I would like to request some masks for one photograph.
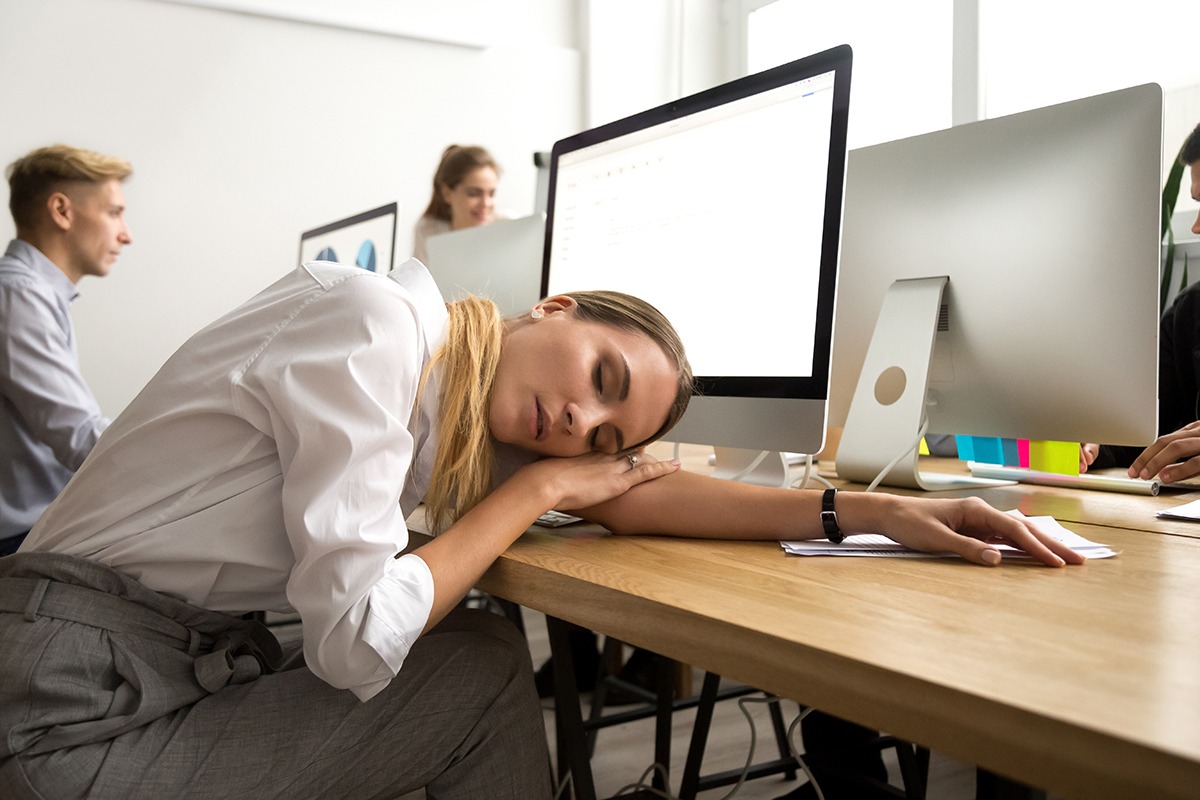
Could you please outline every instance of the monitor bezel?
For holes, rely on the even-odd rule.
[[[810,376],[696,376],[696,394],[711,397],[739,397],[824,400],[828,399],[841,224],[845,176],[852,49],[847,45],[842,45],[781,65],[579,133],[556,142],[551,150],[545,239],[540,292],[545,297],[549,291],[557,179],[560,159],[566,154],[673,121],[773,89],[830,72],[834,73],[831,125],[814,332],[812,369]],[[583,289],[608,287],[577,287]]]

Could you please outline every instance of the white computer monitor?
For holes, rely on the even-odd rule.
[[[315,260],[327,261],[356,266],[373,272],[388,273],[394,265],[397,212],[397,203],[394,202],[302,232],[300,242],[299,263]]]
[[[839,476],[867,483],[907,450],[907,455],[890,469],[885,483],[922,488],[943,487],[918,471],[915,446],[924,415],[930,432],[1036,440],[1146,445],[1156,436],[1160,185],[1162,165],[1162,92],[1157,85],[1146,85],[851,151],[849,155],[829,422],[845,427],[836,458]]]
[[[452,301],[470,294],[486,297],[496,302],[503,314],[512,315],[527,311],[541,299],[542,250],[545,234],[545,214],[538,213],[530,216],[506,220],[498,220],[492,223],[433,236],[427,241],[427,265],[446,301]]]
[[[593,289],[619,290],[643,298],[658,307],[678,328],[698,380],[699,392],[671,436],[674,440],[758,451],[819,452],[824,438],[844,171],[851,62],[851,48],[843,46],[716,87],[557,142],[551,154],[543,294]]]

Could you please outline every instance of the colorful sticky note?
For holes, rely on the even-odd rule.
[[[960,460],[973,461],[989,464],[1006,464],[1002,440],[995,437],[986,437],[964,436],[955,436]]]
[[[1022,466],[1020,457],[1019,444],[1017,439],[1005,438],[1001,440],[1003,453],[1003,465],[1010,467],[1018,467]]]
[[[1079,443],[1074,442],[1041,441],[1031,440],[1029,444],[1029,467],[1034,470],[1069,475],[1079,475]]]
[[[959,459],[965,461],[976,461],[974,450],[974,441],[973,437],[960,435],[956,435],[955,438],[957,451]]]

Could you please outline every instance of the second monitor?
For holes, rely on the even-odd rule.
[[[540,213],[521,218],[505,220],[430,237],[427,244],[429,270],[446,300],[452,301],[470,294],[483,296],[495,301],[505,316],[526,312],[541,299],[539,294],[543,244],[545,233],[545,215]]]
[[[939,488],[917,470],[916,446],[923,419],[930,432],[1021,439],[1147,444],[1156,436],[1160,184],[1162,165],[1162,91],[1157,85],[1146,85],[851,151],[849,159],[830,404],[830,425],[845,425],[836,460],[839,477],[869,483],[887,469],[886,483],[917,488]]]

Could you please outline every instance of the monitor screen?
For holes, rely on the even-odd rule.
[[[1146,445],[1156,436],[1159,238],[1162,161],[1162,91],[1157,85],[1145,85],[855,150],[849,154],[830,412],[830,424],[845,427],[837,458],[839,476],[865,481],[916,442],[922,415],[931,433],[1055,441]],[[928,278],[945,278],[935,321],[925,312],[912,314],[883,333],[875,327],[887,298]],[[872,361],[867,350],[922,336],[924,365],[902,363],[908,382],[900,399],[888,396],[888,371],[920,349],[919,343]],[[872,465],[850,473],[848,441],[874,449]],[[887,415],[911,400],[917,414],[899,422]],[[903,469],[912,477],[915,457]]]
[[[670,438],[682,441],[763,450],[817,452],[823,443],[844,175],[851,51],[844,46],[768,70],[559,141],[552,151],[542,295],[593,289],[612,289],[639,296],[657,306],[679,330],[698,381],[698,395]]]
[[[356,266],[367,270],[386,274],[393,268],[398,205],[394,202],[305,231],[301,233],[299,263],[315,260],[327,261]]]

